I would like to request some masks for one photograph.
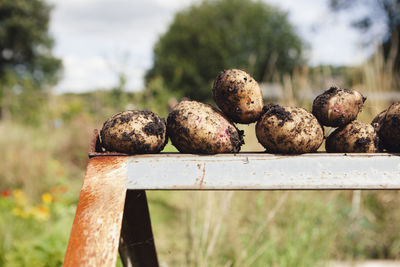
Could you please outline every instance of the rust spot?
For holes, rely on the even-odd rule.
[[[197,164],[197,168],[200,170],[201,169],[201,165],[199,164]]]
[[[127,157],[114,157],[96,157],[89,160],[85,177],[82,188],[68,245],[64,261],[64,266],[112,266],[116,264],[120,232],[126,191],[125,184],[126,169],[125,166]],[[86,244],[96,244],[90,246]]]
[[[204,164],[203,167],[203,173],[201,179],[200,178],[199,188],[203,188],[202,187],[204,183],[205,173],[205,169],[206,165],[205,167],[206,164]]]
[[[95,157],[90,159],[89,162],[86,172],[86,173],[85,177],[90,178],[94,176],[101,176],[101,174],[107,174],[111,171],[120,169],[122,164],[126,161],[126,157],[123,157],[103,156],[105,157]]]

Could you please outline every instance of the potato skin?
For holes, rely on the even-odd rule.
[[[375,129],[378,133],[380,128],[380,127],[385,116],[387,111],[387,109],[384,110],[377,115],[376,116],[372,121],[371,124]]]
[[[338,128],[329,135],[326,140],[325,146],[327,153],[375,153],[380,151],[379,146],[379,140],[378,135],[373,126],[369,124],[355,121],[354,121],[344,126],[339,128]]]
[[[254,122],[260,117],[263,106],[263,101],[261,89],[257,81],[244,71],[236,69],[230,69],[221,71],[214,82],[213,88],[212,90],[214,99],[217,105],[228,118],[235,122],[247,124]]]
[[[239,152],[240,148],[243,143],[243,131],[239,131],[221,112],[209,105],[195,101],[181,101],[170,113],[167,120],[167,131],[172,143],[180,152],[185,153],[211,154],[224,153]]]
[[[336,88],[338,87],[332,87],[326,91],[322,94],[316,97],[313,103],[312,112],[322,125],[326,126],[337,127],[341,127],[356,119],[358,114],[361,110],[362,106],[366,99],[361,93],[355,90]]]
[[[115,114],[104,123],[100,133],[102,145],[107,151],[113,151],[130,154],[157,153],[161,151],[167,143],[166,126],[165,120],[153,112],[146,110],[141,111],[135,110],[130,110]]]
[[[380,138],[383,146],[387,151],[392,152],[400,152],[400,102],[392,104],[387,110],[385,114],[381,118],[379,127],[378,132]]]
[[[296,154],[307,153],[316,151],[321,145],[324,138],[323,129],[316,118],[309,112],[302,108],[294,107],[284,107],[277,105],[270,104],[264,107],[264,113],[260,118],[256,125],[256,135],[259,142],[271,153]]]

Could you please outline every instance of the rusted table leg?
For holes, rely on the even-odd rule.
[[[121,260],[122,260],[125,266],[152,267],[158,266],[158,262],[154,242],[146,195],[144,190],[127,190],[121,235],[120,249]]]
[[[87,168],[71,233],[64,261],[64,266],[115,266],[118,254],[117,254],[120,236],[126,191],[125,181],[126,177],[126,158],[122,157],[114,157],[95,157],[90,159]]]

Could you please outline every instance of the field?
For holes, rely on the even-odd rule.
[[[397,209],[400,204],[399,191],[376,192],[372,191],[294,192],[154,192],[147,192],[159,259],[163,266],[325,266],[330,260],[400,259],[400,214]],[[40,124],[31,124],[18,120],[4,120],[0,122],[0,143],[2,150],[0,157],[0,266],[61,266],[65,252],[87,160],[87,149],[93,129],[100,128],[103,121],[114,113],[125,108],[147,108],[155,110],[165,117],[167,109],[160,104],[166,96],[156,99],[125,93],[117,98],[109,93],[100,91],[81,95],[69,95],[51,96]],[[351,86],[367,95],[380,94],[395,91],[391,82],[395,76],[389,72],[381,59],[377,57],[364,65],[344,70],[338,76],[328,68],[303,69],[279,82],[284,94],[278,103],[302,106],[310,110],[311,103],[309,97],[313,90],[323,90],[333,83],[347,87]],[[385,100],[370,98],[358,119],[369,123],[374,115],[390,104]],[[242,151],[262,151],[254,136],[254,125],[242,126],[246,133],[246,145]],[[175,149],[170,144],[165,151]]]

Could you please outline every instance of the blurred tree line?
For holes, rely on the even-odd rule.
[[[272,72],[291,73],[295,67],[304,64],[303,50],[304,44],[294,27],[288,20],[287,14],[275,7],[260,1],[244,0],[228,0],[210,1],[206,0],[177,13],[166,33],[161,36],[154,48],[154,62],[153,66],[146,75],[147,83],[158,77],[162,78],[166,88],[177,94],[201,101],[208,101],[211,97],[212,82],[221,70],[231,68],[243,69],[251,73],[257,81],[263,81],[270,80]]]
[[[2,0],[0,3],[0,118],[6,117],[16,119],[21,118],[28,122],[32,122],[37,119],[39,110],[46,102],[47,96],[51,88],[58,81],[62,64],[61,60],[52,55],[52,49],[55,42],[48,32],[49,26],[51,7],[42,0]]]

